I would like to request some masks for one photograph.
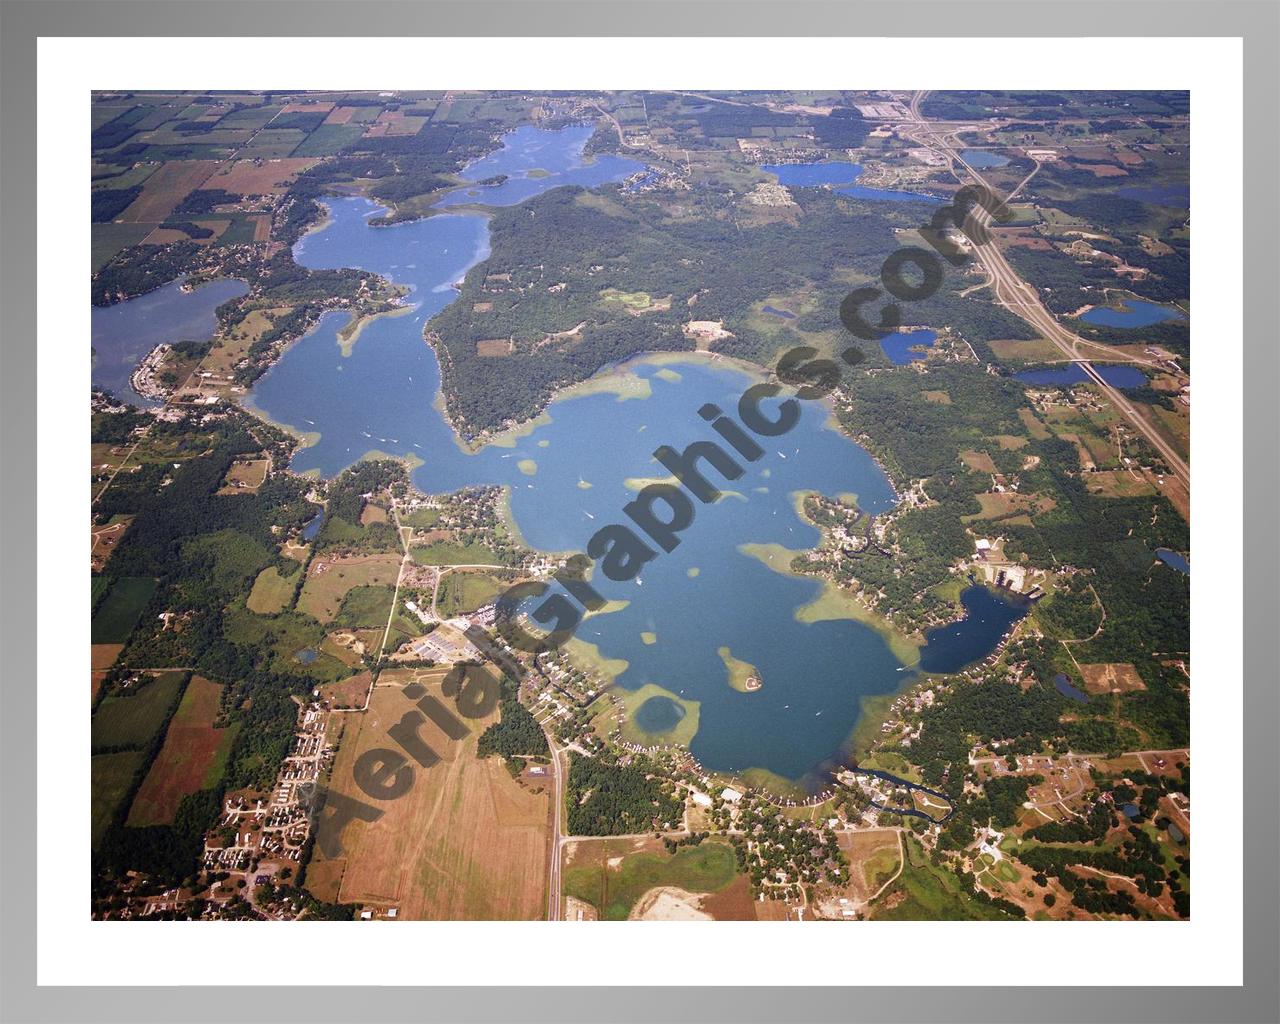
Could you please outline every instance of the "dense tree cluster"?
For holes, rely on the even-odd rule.
[[[625,765],[607,755],[588,759],[571,750],[567,792],[568,830],[573,835],[616,835],[646,832],[656,828],[667,828],[679,823],[683,813],[683,801],[674,786],[665,780],[645,758],[635,757]]]
[[[504,679],[504,691],[500,706],[500,720],[487,728],[479,737],[477,755],[482,758],[497,754],[505,758],[509,765],[515,763],[518,756],[545,758],[550,754],[545,734],[532,714],[520,703],[508,682]]]

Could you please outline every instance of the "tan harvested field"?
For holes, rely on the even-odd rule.
[[[394,585],[398,577],[401,560],[400,555],[388,554],[337,556],[317,556],[312,561],[307,578],[297,602],[297,609],[323,622],[331,621],[336,615],[347,592],[357,586]]]
[[[341,833],[344,857],[328,861],[318,847],[314,864],[321,869],[307,881],[319,898],[397,907],[399,918],[413,920],[530,920],[544,917],[549,845],[549,802],[546,793],[535,793],[511,778],[500,758],[475,759],[478,735],[497,719],[497,710],[486,718],[468,722],[470,734],[454,742],[429,721],[421,729],[422,738],[442,759],[428,769],[414,765],[414,786],[401,799],[374,804],[385,812],[376,822],[352,821]],[[352,779],[355,760],[368,750],[396,747],[386,731],[413,707],[398,685],[385,682],[407,678],[409,673],[384,673],[372,696],[370,710],[359,715],[359,725],[348,723],[331,778],[332,789],[370,803]],[[452,708],[454,701],[439,694],[444,669],[416,672],[430,693]],[[327,815],[320,825],[321,842],[330,823]]]
[[[757,904],[752,895],[750,879],[746,874],[740,874],[728,886],[716,893],[701,895],[701,907],[716,920],[721,921],[743,920],[752,921],[757,920],[756,909]]]
[[[150,232],[143,240],[143,244],[154,245],[162,245],[185,241],[192,241],[196,244],[204,246],[211,245],[223,234],[229,225],[229,220],[204,220],[195,223],[214,232],[207,238],[192,239],[186,232],[171,228],[157,227]]]
[[[1158,485],[1160,490],[1170,501],[1185,520],[1190,521],[1190,498],[1188,486],[1175,476],[1171,475],[1165,477],[1162,483]]]
[[[359,673],[339,682],[322,684],[320,688],[321,697],[330,701],[334,707],[347,709],[363,707],[372,684],[372,676],[368,671]]]
[[[1091,693],[1123,693],[1146,689],[1144,682],[1132,663],[1102,663],[1100,664],[1080,664],[1079,668],[1087,691]]]
[[[992,438],[1002,450],[1018,450],[1024,447],[1028,444],[1028,439],[1024,437],[1016,435],[993,435]]]
[[[238,160],[224,166],[205,183],[205,188],[217,188],[240,195],[279,195],[285,193],[298,175],[318,162],[316,158],[293,158],[287,157],[262,160]]]
[[[291,102],[281,109],[280,114],[305,113],[328,113],[335,107],[334,103],[327,101],[310,101]]]
[[[487,358],[503,357],[510,355],[512,350],[512,342],[508,339],[484,339],[476,342],[476,353],[478,357]]]
[[[191,192],[201,187],[204,183],[221,165],[215,161],[167,161],[143,183],[141,195],[116,219],[127,222],[158,223],[164,221],[177,205]]]
[[[1112,164],[1087,164],[1083,165],[1075,164],[1077,168],[1086,170],[1093,174],[1096,178],[1112,178],[1116,177],[1127,176],[1128,172],[1122,168]]]
[[[339,106],[331,110],[325,119],[324,124],[345,124],[349,122],[357,109],[353,107]]]
[[[967,467],[975,471],[993,474],[997,472],[997,468],[988,453],[971,450],[960,451],[960,459]]]
[[[1143,476],[1127,470],[1093,471],[1085,475],[1083,479],[1089,491],[1109,497],[1135,497],[1156,494],[1156,487]]]
[[[114,516],[109,524],[91,527],[92,544],[91,549],[91,571],[99,572],[104,568],[132,521],[133,516]]]
[[[388,522],[388,514],[387,509],[381,506],[370,503],[366,503],[361,511],[360,520],[360,525],[365,526],[371,525],[377,523],[384,523]]]
[[[270,460],[266,459],[240,460],[233,462],[226,475],[223,487],[216,493],[221,494],[251,494],[256,492],[266,480],[270,466]]]
[[[899,841],[896,833],[890,830],[842,832],[837,837],[840,848],[844,851],[850,862],[850,882],[848,887],[857,898],[863,900],[870,899],[896,869],[899,859]]]
[[[1029,408],[1023,407],[1017,411],[1032,438],[1039,440],[1047,439],[1051,433]]]
[[[1056,503],[1050,498],[1037,495],[1006,491],[985,493],[976,495],[982,509],[979,514],[961,517],[966,522],[983,519],[997,519],[1016,513],[1026,513],[1035,514],[1050,511]]]
[[[254,229],[253,242],[263,242],[270,241],[271,221],[270,217],[264,215],[253,218]]]
[[[123,649],[124,644],[117,643],[105,644],[91,644],[91,669],[96,672],[108,669],[112,666]]]
[[[952,404],[952,400],[946,391],[939,390],[921,391],[921,397],[927,401],[936,404],[944,405],[948,406]]]

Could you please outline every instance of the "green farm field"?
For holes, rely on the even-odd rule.
[[[96,750],[127,748],[140,749],[145,748],[164,724],[182,689],[186,673],[171,671],[153,678],[128,696],[114,695],[105,697],[92,719],[92,747]]]
[[[98,755],[91,758],[91,829],[92,845],[96,849],[127,793],[131,783],[144,758],[142,751],[124,751],[117,753]]]
[[[728,886],[737,875],[736,858],[733,849],[722,842],[706,841],[695,847],[682,847],[673,855],[647,851],[624,855],[620,865],[609,867],[609,861],[631,848],[631,840],[592,841],[578,846],[573,855],[574,864],[566,868],[564,874],[565,893],[596,906],[602,920],[626,920],[638,900],[651,889],[662,886],[678,887],[689,892],[706,893],[716,892]]]
[[[92,621],[91,632],[91,643],[124,643],[132,632],[142,612],[150,600],[156,585],[152,578],[125,577],[116,580],[100,603]]]
[[[479,544],[460,544],[449,541],[439,541],[423,547],[412,548],[412,558],[421,564],[432,565],[477,564],[495,564],[495,554],[488,548]]]

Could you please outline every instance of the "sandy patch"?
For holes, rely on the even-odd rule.
[[[711,915],[701,910],[702,896],[676,887],[657,887],[646,892],[633,908],[629,916],[630,920],[671,921],[715,920]]]

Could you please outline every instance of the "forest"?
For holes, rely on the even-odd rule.
[[[625,766],[608,754],[590,759],[570,750],[570,766],[567,791],[568,831],[575,835],[620,835],[671,827],[682,819],[684,804],[676,788],[655,774],[656,770],[645,758],[636,756]]]

